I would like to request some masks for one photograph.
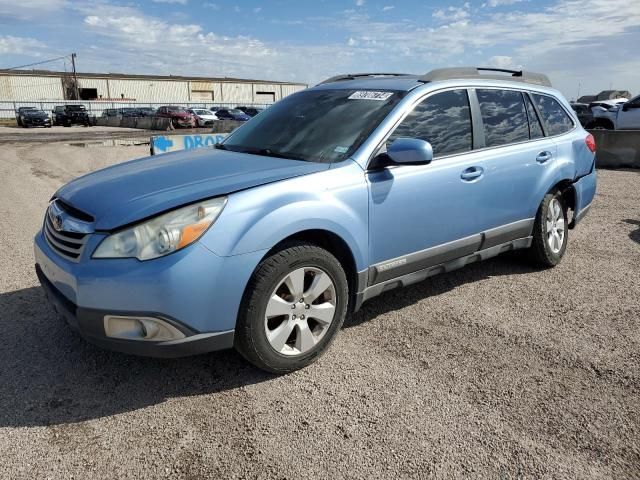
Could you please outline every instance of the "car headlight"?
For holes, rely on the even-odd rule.
[[[110,235],[103,240],[93,254],[93,258],[136,258],[140,260],[147,260],[163,256],[183,248],[196,241],[213,224],[220,214],[226,203],[226,196],[213,199],[186,206],[161,215],[132,227]]]

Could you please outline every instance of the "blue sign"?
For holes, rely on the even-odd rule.
[[[190,150],[207,147],[211,147],[223,140],[228,135],[221,133],[215,133],[211,134],[185,135],[155,136],[151,137],[151,149],[152,155],[172,152],[182,150]]]
[[[160,136],[158,137],[154,137],[154,142],[153,140],[152,145],[154,152],[156,150],[163,153],[168,151],[169,148],[173,147],[174,144],[173,141],[164,136]]]

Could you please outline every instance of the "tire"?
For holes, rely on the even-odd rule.
[[[235,333],[235,347],[244,358],[259,368],[272,373],[285,374],[302,368],[314,362],[330,345],[343,323],[348,308],[349,292],[347,279],[339,261],[327,251],[314,245],[296,242],[284,245],[281,249],[263,260],[256,269],[244,294]],[[293,293],[288,285],[294,285]],[[303,287],[295,290],[295,285]],[[268,311],[276,314],[268,316]]]
[[[559,264],[566,251],[568,236],[568,231],[567,210],[562,197],[561,192],[556,190],[545,195],[537,213],[534,224],[532,245],[528,251],[529,257],[533,264],[545,268],[553,267]]]

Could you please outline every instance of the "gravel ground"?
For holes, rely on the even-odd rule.
[[[83,172],[146,154],[148,146],[81,148],[58,143],[4,143],[0,155],[0,220],[0,478],[133,478],[454,478],[640,478],[640,171],[599,171],[599,191],[593,209],[577,230],[571,231],[567,256],[555,270],[537,271],[511,257],[498,258],[374,299],[346,324],[330,351],[319,362],[300,372],[281,377],[270,376],[249,366],[233,351],[176,360],[144,359],[103,351],[84,342],[56,317],[45,303],[33,269],[32,238],[40,226],[48,199],[58,186]]]

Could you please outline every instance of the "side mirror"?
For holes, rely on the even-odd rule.
[[[387,149],[386,155],[396,164],[403,165],[422,165],[429,164],[433,159],[433,150],[430,143],[421,139],[409,138],[398,138],[391,143]]]
[[[623,104],[621,108],[623,112],[624,111],[628,111],[629,107],[629,105],[627,104]]]

